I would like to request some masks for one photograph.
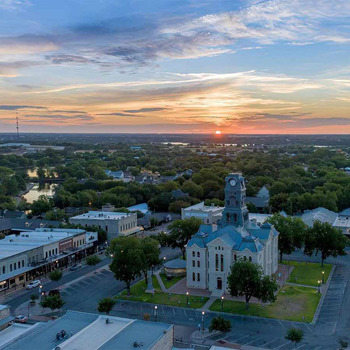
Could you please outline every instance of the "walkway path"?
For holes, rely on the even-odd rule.
[[[155,275],[161,288],[162,292],[167,293],[168,293],[168,289],[165,286],[163,282],[161,276],[160,278],[161,269],[157,271],[156,270]]]

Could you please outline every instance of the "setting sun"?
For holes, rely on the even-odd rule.
[[[214,133],[217,135],[221,135],[221,131],[218,130]]]

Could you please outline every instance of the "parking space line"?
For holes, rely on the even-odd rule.
[[[274,349],[274,350],[277,349],[282,348],[280,347],[287,345],[285,344],[289,344],[292,342],[289,341],[287,342],[286,342],[275,348]]]
[[[244,344],[244,345],[248,345],[257,341],[261,339],[263,339],[263,337],[260,337],[254,340]]]

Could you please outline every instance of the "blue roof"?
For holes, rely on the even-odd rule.
[[[271,233],[275,236],[279,235],[277,231],[270,223],[264,223],[261,227],[250,221],[249,220],[246,227],[237,227],[233,225],[228,225],[213,232],[213,225],[201,225],[198,231],[189,241],[187,245],[189,247],[196,245],[201,248],[205,248],[211,242],[218,238],[224,243],[231,247],[236,251],[242,251],[246,249],[250,250],[252,252],[257,252],[261,251],[263,246],[262,242],[268,240]]]

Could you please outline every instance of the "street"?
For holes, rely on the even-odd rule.
[[[348,313],[350,305],[350,294],[348,281],[350,276],[350,256],[337,259],[332,258],[332,262],[338,263],[330,283],[328,292],[325,297],[318,319],[315,325],[280,320],[224,314],[224,317],[230,320],[232,325],[232,331],[224,336],[227,341],[270,349],[280,349],[284,350],[293,349],[294,345],[284,338],[288,328],[295,326],[302,329],[305,335],[304,340],[298,345],[298,349],[335,349],[339,338],[348,340],[350,317]],[[125,284],[115,279],[112,272],[108,270],[109,259],[105,259],[95,266],[83,266],[81,270],[65,272],[60,284],[61,293],[65,303],[63,310],[72,310],[88,312],[96,312],[97,304],[101,298],[115,295],[125,289]],[[195,329],[201,321],[201,311],[190,309],[158,305],[158,321],[166,322],[189,327]],[[142,319],[145,313],[150,314],[152,319],[154,312],[154,304],[128,301],[118,301],[110,315]],[[20,305],[28,300],[33,291],[22,290],[8,297],[6,303],[10,305],[12,312]],[[180,251],[169,248],[162,248],[161,257],[166,256],[167,260],[179,256]],[[209,325],[211,318],[219,314],[208,311],[205,316],[206,328]],[[49,282],[44,285],[44,290],[49,290],[58,286],[55,282]],[[296,252],[291,258],[301,259],[300,252]],[[311,257],[309,261],[317,261],[318,257]],[[184,343],[191,340],[183,338]]]

